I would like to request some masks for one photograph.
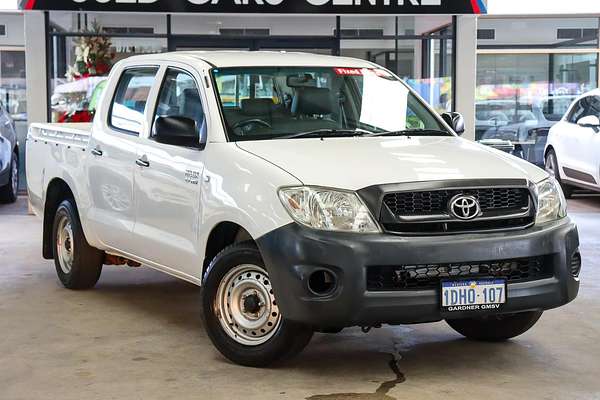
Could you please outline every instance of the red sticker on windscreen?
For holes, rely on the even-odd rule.
[[[362,76],[363,74],[363,70],[358,68],[334,68],[334,70],[337,75],[354,76]]]

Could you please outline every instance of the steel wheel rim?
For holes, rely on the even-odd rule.
[[[59,222],[57,232],[57,252],[59,264],[63,273],[68,274],[71,272],[75,253],[72,225],[68,218],[66,216],[62,216]]]
[[[218,288],[214,306],[216,315],[225,333],[237,343],[248,346],[257,346],[265,343],[273,337],[281,324],[282,319],[276,302],[268,275],[264,269],[255,265],[245,264],[235,267],[226,274],[221,281]],[[248,304],[257,306],[258,311],[248,309]],[[258,303],[254,304],[255,299],[259,299]]]
[[[18,172],[18,166],[17,162],[13,159],[11,170],[11,181],[13,193],[16,196],[18,192],[18,179],[19,181]]]

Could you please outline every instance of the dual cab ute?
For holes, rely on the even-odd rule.
[[[578,294],[581,261],[577,228],[567,216],[565,199],[558,183],[544,171],[524,161],[458,137],[465,127],[459,114],[437,115],[422,99],[392,73],[372,63],[354,59],[293,53],[259,52],[184,52],[130,58],[114,66],[92,125],[32,124],[27,141],[27,170],[30,200],[35,212],[43,217],[43,257],[54,260],[59,280],[70,290],[94,287],[105,264],[143,264],[201,286],[205,327],[216,348],[228,359],[247,366],[262,366],[296,354],[308,344],[313,332],[336,332],[346,327],[421,323],[445,320],[459,333],[476,340],[505,340],[524,333],[536,323],[543,311],[569,303]]]

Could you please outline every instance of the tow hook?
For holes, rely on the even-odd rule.
[[[137,262],[120,256],[109,254],[105,254],[104,263],[104,265],[116,265],[114,266],[126,265],[130,267],[139,267],[142,265],[141,264]]]

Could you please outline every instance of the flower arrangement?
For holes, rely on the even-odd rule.
[[[109,73],[115,54],[111,48],[112,43],[109,37],[101,36],[102,28],[95,20],[92,25],[91,29],[85,31],[86,33],[97,34],[99,36],[83,36],[76,40],[75,49],[76,60],[74,65],[68,67],[66,76],[69,81],[73,81],[92,76],[102,76]]]

